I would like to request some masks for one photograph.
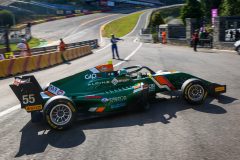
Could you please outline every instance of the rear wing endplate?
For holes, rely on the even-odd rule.
[[[25,108],[28,112],[34,111],[38,111],[43,109],[43,100],[40,94],[43,91],[41,87],[34,76],[30,75],[32,76],[29,76],[15,77],[14,83],[10,85],[11,88],[17,97],[21,104],[21,108]]]

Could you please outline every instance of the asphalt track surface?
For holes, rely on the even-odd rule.
[[[124,38],[124,41],[119,42],[119,49],[122,60],[114,60],[113,62],[116,68],[124,67],[134,65],[145,65],[156,71],[161,70],[178,70],[186,72],[217,83],[227,84],[227,93],[221,96],[217,99],[208,98],[205,104],[198,106],[193,106],[188,104],[181,98],[175,97],[171,99],[167,96],[163,95],[159,95],[159,100],[151,105],[151,111],[144,113],[126,113],[108,117],[76,122],[72,128],[66,131],[55,131],[50,129],[45,123],[33,124],[30,121],[30,115],[24,111],[19,109],[14,110],[3,115],[2,113],[13,106],[18,104],[17,100],[11,92],[8,86],[13,80],[13,78],[0,80],[1,91],[0,122],[1,127],[0,134],[0,159],[51,159],[49,160],[59,159],[120,160],[130,160],[135,159],[144,160],[148,159],[156,160],[165,159],[196,160],[202,159],[217,160],[234,160],[239,159],[240,147],[240,129],[239,125],[240,117],[240,71],[240,58],[238,54],[201,49],[197,52],[193,52],[191,48],[157,44],[141,44],[136,38],[139,29],[145,26],[148,13],[144,13],[141,17],[137,26],[133,32]],[[47,84],[47,82],[68,76],[91,67],[104,63],[111,59],[111,53],[110,48],[104,46],[100,49],[94,51],[94,54],[60,65],[33,73],[42,85]],[[166,100],[161,99],[165,96]],[[48,23],[45,27],[50,26]],[[96,25],[100,22],[96,21]]]

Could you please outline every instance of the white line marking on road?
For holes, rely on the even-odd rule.
[[[109,47],[111,44],[110,43],[108,44],[104,47],[94,52],[96,52],[97,53]]]
[[[20,103],[19,105],[16,105],[8,109],[1,112],[0,113],[0,117],[1,117],[12,112],[21,108],[21,107]]]
[[[130,32],[124,36],[120,38],[126,38],[127,37],[134,32],[137,28],[144,13],[142,13],[139,18],[137,23],[131,32]]]
[[[128,60],[135,54],[136,54],[138,50],[142,47],[143,43],[140,43],[138,47],[129,55],[123,60],[125,61],[122,61],[114,65],[114,67],[121,65],[121,64],[126,62]]]
[[[152,11],[148,13],[146,20],[145,27],[144,28],[146,29],[148,25],[150,14],[151,16]]]
[[[92,22],[102,19],[113,16],[117,15],[116,14],[113,14],[109,15],[97,18],[90,20],[79,25],[82,26],[83,26]]]

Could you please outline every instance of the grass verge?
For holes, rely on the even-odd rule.
[[[32,39],[28,41],[29,47],[31,48],[36,47],[40,45],[40,40],[36,38],[30,38]],[[17,43],[13,43],[15,44],[10,44],[10,47],[12,51],[14,51],[18,50],[17,45]],[[0,49],[6,47],[4,45],[0,45]]]
[[[111,37],[111,34],[113,34],[117,37],[121,37],[127,34],[133,30],[137,23],[140,16],[143,12],[139,12],[132,14],[121,18],[113,21],[107,24],[104,28],[102,32],[103,37]]]

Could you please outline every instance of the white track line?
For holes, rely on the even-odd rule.
[[[110,43],[108,44],[104,47],[94,52],[96,52],[97,53],[107,48],[112,44]]]
[[[8,114],[12,112],[21,108],[21,107],[20,103],[19,105],[16,105],[12,107],[1,112],[0,113],[0,117],[4,117],[3,116]]]
[[[139,18],[137,23],[131,32],[130,32],[124,36],[120,38],[125,38],[134,32],[137,28],[139,24],[144,13],[142,13]]]
[[[116,20],[127,16],[122,16],[124,17],[120,17],[109,21],[101,26],[100,31],[100,44],[103,43],[102,31],[102,27]],[[126,37],[132,33],[136,30],[139,24],[143,14],[145,13],[142,13],[139,18],[137,23],[131,32],[126,35],[120,38],[125,38]],[[112,44],[110,43],[108,44],[104,47],[94,52],[96,52],[97,53],[107,48]],[[136,11],[135,13],[137,13]],[[134,14],[133,12],[132,14]]]
[[[123,60],[125,61],[122,61],[114,65],[114,67],[121,65],[121,64],[126,62],[128,60],[135,54],[136,54],[138,50],[142,47],[143,43],[140,43],[138,47],[129,55]]]

